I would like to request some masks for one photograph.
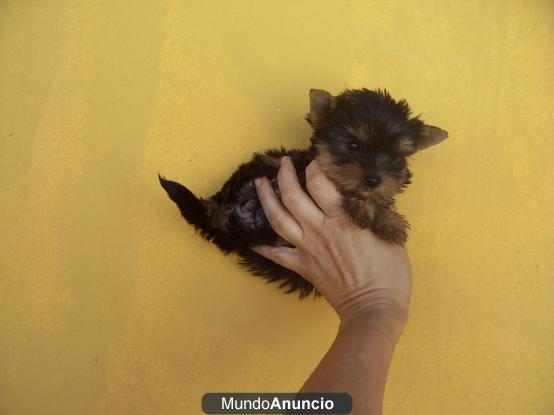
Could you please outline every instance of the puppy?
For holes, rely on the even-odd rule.
[[[354,223],[363,228],[370,228],[378,237],[395,244],[404,244],[407,238],[408,222],[395,209],[395,198],[410,182],[412,175],[408,167],[408,158],[418,151],[440,142],[449,136],[447,132],[439,128],[425,124],[418,116],[412,118],[410,108],[406,100],[394,100],[386,90],[346,90],[336,97],[325,91],[312,89],[310,93],[310,111],[305,118],[314,130],[308,149],[272,149],[254,155],[250,161],[241,165],[216,194],[207,199],[199,198],[181,184],[159,177],[160,182],[171,200],[176,203],[186,221],[196,228],[199,234],[216,245],[226,254],[233,253],[239,255],[241,265],[254,275],[264,277],[269,282],[278,281],[287,292],[297,291],[300,298],[308,297],[314,290],[313,286],[298,274],[276,264],[248,248],[257,245],[287,245],[272,229],[258,200],[253,180],[266,175],[278,195],[277,176],[281,156],[290,156],[298,173],[301,186],[306,190],[305,168],[316,157],[321,168],[343,196],[343,207]]]

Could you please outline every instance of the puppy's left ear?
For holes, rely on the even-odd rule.
[[[448,132],[440,128],[434,126],[428,125],[424,125],[422,132],[419,138],[415,142],[417,150],[421,150],[441,142],[448,137]]]
[[[314,129],[323,126],[335,108],[336,102],[336,98],[326,91],[315,89],[311,89],[309,94],[310,102],[310,112],[306,116],[306,120],[311,124]]]

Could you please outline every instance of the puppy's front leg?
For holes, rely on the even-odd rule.
[[[409,229],[409,225],[405,218],[397,212],[388,207],[378,207],[376,211],[375,218],[371,228],[375,233],[380,238],[398,245],[404,245],[407,240],[407,233]]]
[[[349,198],[345,198],[343,204],[344,209],[350,217],[353,223],[357,225],[362,228],[372,228],[372,224],[374,223],[376,211],[375,206],[367,203],[368,202],[354,197]]]
[[[402,245],[406,242],[409,225],[405,218],[389,206],[378,206],[356,198],[349,198],[344,200],[344,208],[351,218],[354,223],[362,228],[370,228],[379,238],[395,244]]]

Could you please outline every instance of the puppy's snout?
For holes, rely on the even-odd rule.
[[[381,182],[382,180],[380,176],[372,174],[365,176],[365,182],[369,188],[376,188]]]

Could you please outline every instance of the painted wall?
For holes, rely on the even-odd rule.
[[[554,203],[552,162],[554,154],[554,4],[550,1],[496,1],[222,2],[73,0],[40,2],[3,0],[0,4],[0,235],[0,414],[199,414],[201,394],[210,391],[296,391],[327,349],[337,329],[337,320],[325,302],[299,301],[238,270],[234,258],[225,258],[184,223],[157,183],[157,172],[182,181],[203,196],[214,193],[232,171],[254,151],[277,145],[306,145],[311,132],[303,119],[309,88],[324,88],[338,94],[344,87],[387,87],[395,97],[405,97],[425,119],[448,130],[451,139],[413,159],[414,183],[400,200],[400,209],[409,217],[413,228],[409,245],[415,280],[411,319],[396,352],[384,405],[387,414],[554,414]]]

